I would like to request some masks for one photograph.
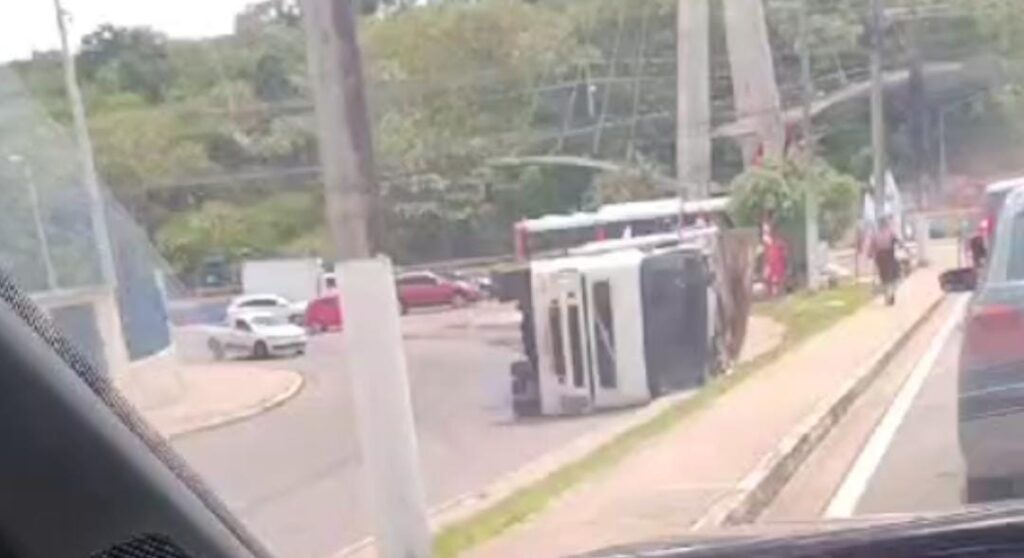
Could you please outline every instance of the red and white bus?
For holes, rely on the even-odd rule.
[[[514,228],[516,255],[518,260],[524,261],[541,254],[561,254],[574,247],[596,240],[637,237],[673,232],[697,224],[721,224],[725,218],[730,198],[724,197],[687,201],[675,197],[653,200],[603,205],[595,211],[548,215],[538,218],[519,221]]]

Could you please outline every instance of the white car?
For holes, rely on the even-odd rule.
[[[292,302],[285,298],[278,295],[268,294],[256,294],[254,295],[243,295],[232,299],[227,308],[226,314],[229,320],[236,316],[256,311],[280,317],[294,324],[301,324],[304,320],[307,302]]]
[[[215,359],[219,360],[230,357],[240,356],[244,357],[265,358],[273,356],[293,356],[305,354],[308,338],[305,330],[281,317],[270,313],[260,312],[249,312],[229,317],[226,327],[214,329],[208,340],[208,346]]]

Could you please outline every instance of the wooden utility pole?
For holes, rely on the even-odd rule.
[[[884,100],[882,65],[883,31],[883,11],[882,0],[871,0],[871,27],[870,31],[872,45],[870,59],[871,83],[871,112],[874,196],[876,220],[884,215],[886,171],[887,164],[886,155]]]
[[[679,187],[679,195],[684,199],[699,199],[707,197],[711,174],[709,32],[709,13],[708,0],[678,0],[677,40],[677,71],[676,174]]]
[[[308,63],[319,130],[319,146],[327,206],[327,219],[341,262],[334,267],[340,282],[340,299],[345,311],[346,329],[341,339],[344,371],[352,381],[363,468],[373,510],[377,555],[386,558],[427,558],[430,554],[430,534],[419,468],[417,442],[398,312],[398,302],[390,260],[375,256],[380,247],[379,191],[374,172],[372,137],[366,100],[356,18],[351,0],[302,0],[307,41]]]

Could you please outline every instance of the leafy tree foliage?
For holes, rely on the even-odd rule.
[[[79,58],[83,75],[87,79],[99,85],[103,90],[111,92],[132,92],[151,102],[158,102],[164,99],[172,76],[166,45],[166,37],[148,28],[126,28],[105,24],[83,38]]]
[[[360,32],[368,78],[378,164],[387,208],[388,250],[401,262],[508,252],[511,224],[521,218],[658,195],[651,173],[670,174],[674,164],[675,56],[675,0],[634,3],[617,0],[360,0]],[[301,16],[297,0],[261,0],[238,14],[233,35],[201,40],[170,40],[151,29],[102,26],[83,40],[79,61],[100,172],[112,191],[144,224],[179,271],[192,269],[204,255],[281,255],[315,252],[331,255],[321,215],[296,210],[296,199],[314,199],[321,186],[310,182],[318,162]],[[809,183],[822,184],[823,230],[834,239],[850,219],[843,209],[859,185],[844,174],[865,178],[871,163],[865,103],[819,118],[819,151],[827,163],[796,171],[780,163],[742,173],[729,187],[740,194],[734,210],[753,223],[767,210],[796,223],[802,210],[800,193]],[[998,56],[1007,76],[1020,76],[1024,31],[1013,0],[889,0],[890,8],[926,11],[942,3],[944,14],[897,19],[886,31],[886,59],[890,67],[906,67],[913,45],[926,61],[971,60],[980,53]],[[864,0],[820,0],[811,3],[810,42],[815,90],[823,95],[866,77],[865,6]],[[981,150],[1005,152],[1024,141],[1024,133],[1012,129],[1024,110],[1024,94],[1011,88],[982,104],[949,112],[950,163],[972,160]],[[780,3],[767,2],[776,72],[785,102],[795,103],[800,93],[796,12]],[[12,65],[46,110],[61,122],[69,121],[58,57],[49,52]],[[492,157],[564,151],[629,162],[638,170],[600,175],[581,169],[488,166]],[[714,3],[712,27],[714,124],[731,118],[731,89],[718,3]],[[891,154],[899,172],[909,167],[910,133],[906,103],[889,106]],[[734,150],[716,141],[714,176],[724,184],[739,170]],[[296,220],[296,228],[285,226],[277,216]],[[936,130],[924,144],[935,150]],[[600,139],[593,131],[604,120]]]
[[[731,213],[739,224],[747,226],[758,226],[766,219],[790,229],[802,229],[807,192],[813,193],[819,201],[819,226],[823,237],[830,241],[837,241],[849,230],[856,218],[862,186],[852,177],[837,171],[822,160],[818,159],[807,163],[771,161],[764,165],[752,168],[735,178],[731,185]]]

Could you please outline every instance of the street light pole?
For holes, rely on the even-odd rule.
[[[112,289],[116,287],[117,281],[116,270],[105,208],[105,203],[100,187],[94,159],[92,143],[88,131],[83,101],[77,80],[75,61],[72,57],[68,43],[65,13],[59,0],[54,0],[54,4],[61,45],[66,90],[73,117],[73,123],[82,170],[82,175],[89,201],[89,209],[96,241],[103,284]]]

